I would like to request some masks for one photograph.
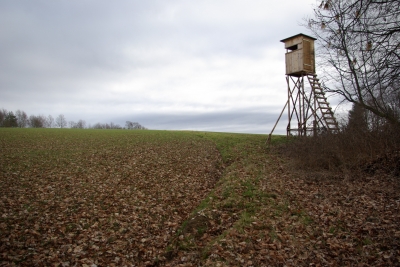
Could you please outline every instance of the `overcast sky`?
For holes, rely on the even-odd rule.
[[[254,0],[200,0],[196,1],[182,0],[120,0],[116,1],[84,0],[35,1],[27,0],[1,0],[0,8],[0,107],[10,111],[23,110],[29,115],[64,115],[68,121],[84,120],[89,124],[112,122],[124,126],[126,120],[138,122],[149,129],[192,130],[255,133],[269,133],[286,101],[287,95],[284,60],[285,50],[280,40],[299,33],[311,34],[301,24],[304,17],[311,16],[315,0],[282,0],[276,1]],[[286,124],[281,122],[276,131],[284,133]]]

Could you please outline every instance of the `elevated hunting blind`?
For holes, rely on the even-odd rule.
[[[315,73],[315,61],[314,44],[315,38],[303,34],[299,34],[282,40],[280,41],[284,43],[286,51],[285,57],[286,67],[286,75],[296,76],[297,77],[310,73]]]
[[[296,135],[300,136],[315,135],[322,132],[337,132],[339,128],[333,112],[326,97],[322,87],[316,74],[315,65],[315,55],[314,44],[315,38],[302,34],[298,34],[280,41],[284,43],[286,51],[285,57],[286,69],[286,77],[288,92],[288,99],[268,138],[269,143],[273,132],[287,106],[288,117],[287,136]]]

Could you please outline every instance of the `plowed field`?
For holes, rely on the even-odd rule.
[[[2,129],[0,131],[0,266],[91,266],[358,266],[400,266],[400,184],[397,172],[387,172],[383,160],[374,161],[367,169],[375,171],[359,172],[299,171],[291,167],[292,160],[265,148],[266,135],[215,133],[152,131],[45,129]],[[280,142],[281,138],[273,137],[273,143]],[[398,161],[397,153],[389,161]]]

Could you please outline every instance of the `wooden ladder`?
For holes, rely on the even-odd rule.
[[[327,99],[319,81],[316,74],[307,74],[308,78],[310,82],[317,104],[317,108],[316,113],[319,108],[321,115],[322,113],[322,118],[323,122],[320,122],[328,129],[325,129],[329,131],[334,133],[339,131],[339,126],[337,121]]]

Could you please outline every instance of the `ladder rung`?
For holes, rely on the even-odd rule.
[[[329,103],[327,102],[317,102],[320,104],[325,104],[329,105]]]

